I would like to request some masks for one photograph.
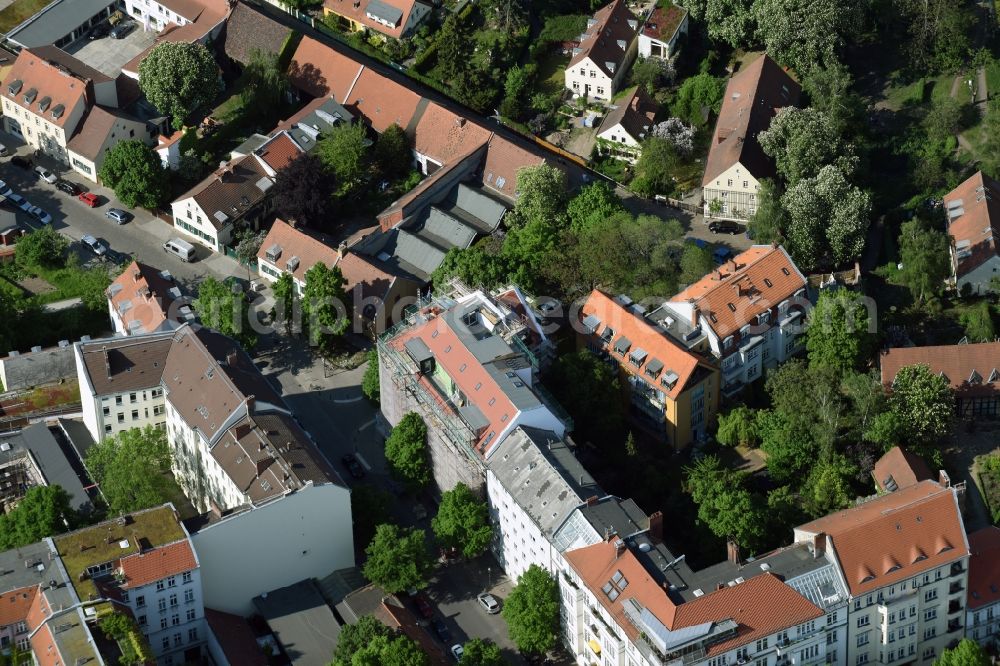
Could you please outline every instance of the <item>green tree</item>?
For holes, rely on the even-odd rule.
[[[509,273],[508,261],[502,254],[502,249],[494,238],[490,237],[481,240],[467,249],[453,248],[449,249],[440,265],[436,268],[431,277],[431,281],[436,289],[443,289],[451,278],[457,277],[467,284],[480,286],[489,289],[505,281]]]
[[[874,342],[873,328],[874,324],[862,299],[857,293],[843,289],[822,292],[815,307],[809,314],[806,336],[806,345],[810,364],[816,366],[828,366],[843,372],[859,368],[870,355]]]
[[[207,276],[199,284],[197,297],[192,304],[203,325],[235,339],[246,349],[254,349],[258,338],[249,325],[249,306],[238,283],[231,281],[220,282],[213,277]]]
[[[871,197],[869,193],[850,184],[837,166],[827,165],[814,177],[801,179],[782,196],[782,204],[790,216],[786,232],[787,248],[800,267],[810,270],[823,266],[838,266],[859,256],[863,248],[871,210]]]
[[[758,140],[765,153],[774,158],[778,170],[785,178],[790,187],[803,179],[815,177],[823,167],[829,164],[835,164],[843,174],[848,175],[853,172],[857,162],[852,145],[843,141],[834,123],[824,112],[811,108],[784,107],[773,119],[768,129],[758,134]]]
[[[927,445],[935,443],[948,433],[954,415],[954,398],[947,378],[933,373],[927,365],[913,365],[901,368],[893,381],[889,402],[891,409],[906,426],[906,431],[912,442],[918,445]]]
[[[753,12],[757,26],[757,39],[763,42],[768,54],[782,64],[795,68],[798,72],[805,72],[819,63],[832,59],[836,50],[842,45],[846,35],[852,35],[861,28],[861,2],[835,2],[831,0],[757,0],[753,5]]]
[[[300,11],[305,11],[322,5],[322,0],[284,0],[284,3]]]
[[[803,430],[793,417],[780,410],[762,410],[757,413],[756,425],[761,441],[761,450],[767,455],[766,462],[770,476],[781,484],[798,478],[814,464],[821,447],[818,442],[811,438],[809,430]],[[833,438],[831,432],[826,439]]]
[[[151,210],[157,208],[166,201],[169,195],[169,178],[160,158],[150,147],[138,140],[131,140],[118,143],[108,151],[99,170],[100,179],[107,186],[114,190],[116,197],[130,209],[139,206]]]
[[[411,488],[415,490],[425,487],[431,480],[432,476],[427,445],[427,427],[420,415],[414,412],[408,412],[393,429],[385,444],[385,455],[392,474],[404,482]]]
[[[714,40],[722,41],[734,48],[741,48],[748,44],[753,42],[753,37],[756,29],[755,18],[751,3],[744,0],[706,0],[704,17],[709,36]]]
[[[939,658],[934,662],[934,666],[989,666],[992,662],[989,656],[977,642],[971,639],[964,638],[953,648],[944,650]]]
[[[585,438],[608,453],[622,451],[624,415],[617,372],[594,355],[584,350],[560,356],[550,370],[549,380],[545,383],[552,388],[559,402],[567,408],[573,417],[577,433],[581,440]]]
[[[745,487],[745,474],[724,468],[717,457],[710,455],[701,459],[685,469],[687,476],[687,489],[698,508],[698,520],[717,536],[735,541],[739,545],[752,551],[758,548],[763,538],[766,519],[762,502]]]
[[[427,578],[433,564],[427,548],[424,530],[402,528],[390,523],[377,525],[374,537],[366,549],[366,561],[363,567],[363,572],[366,578],[390,594],[394,594],[412,589],[420,589],[426,587],[428,583]]]
[[[248,283],[251,279],[251,266],[256,267],[257,263],[257,256],[261,246],[266,236],[266,232],[262,231],[257,232],[249,228],[243,228],[236,233],[234,239],[234,250],[237,260],[247,267],[248,279]]]
[[[325,351],[330,350],[335,341],[346,332],[350,325],[350,303],[345,289],[346,281],[339,267],[328,268],[323,262],[318,262],[305,272],[305,284],[301,301],[302,305],[303,321],[308,332],[310,344],[318,346]]]
[[[354,655],[362,652],[377,640],[390,639],[394,632],[372,615],[364,615],[358,619],[357,623],[344,625],[339,634],[334,652],[332,666],[354,666]]]
[[[379,357],[377,349],[373,347],[367,354],[367,363],[361,384],[362,392],[369,401],[378,406],[380,399]]]
[[[316,145],[315,153],[326,167],[333,173],[341,194],[352,191],[359,182],[365,170],[365,161],[369,144],[364,125],[360,123],[349,124],[341,123],[323,135]]]
[[[982,134],[985,138],[982,148],[982,156],[981,167],[984,172],[995,178],[1000,178],[1000,96],[996,96],[988,102],[987,111],[983,123],[984,130]]]
[[[57,485],[30,487],[15,508],[4,515],[0,515],[0,548],[5,550],[22,547],[37,542],[46,537],[64,532],[75,522],[75,513],[70,504],[70,497],[63,488]]]
[[[354,543],[370,543],[375,534],[377,526],[391,521],[391,509],[393,498],[389,493],[377,486],[365,483],[361,483],[351,488],[351,504],[354,538]]]
[[[728,446],[752,446],[759,440],[755,412],[744,405],[740,405],[719,416],[716,438],[721,444]]]
[[[820,517],[849,506],[853,494],[848,480],[855,474],[855,469],[843,455],[833,453],[819,460],[812,468],[800,493],[803,507],[812,517]]]
[[[930,228],[917,217],[901,225],[899,240],[900,256],[903,266],[900,276],[901,280],[909,289],[915,300],[922,303],[929,298],[940,294],[944,290],[945,280],[951,275],[950,250],[950,241],[948,235],[943,232]]]
[[[942,97],[933,100],[931,108],[923,120],[923,125],[929,137],[935,141],[943,141],[955,135],[960,131],[964,112],[964,105],[956,99],[951,97]]]
[[[53,268],[64,265],[64,256],[69,243],[66,237],[54,230],[51,225],[47,225],[19,238],[16,245],[16,260],[19,265],[29,268]]]
[[[535,73],[535,64],[528,64],[524,66],[516,65],[508,70],[505,81],[504,90],[504,97],[500,111],[502,116],[517,120],[524,115],[527,95],[531,92]]]
[[[611,186],[602,181],[597,181],[582,188],[568,203],[566,207],[566,212],[572,230],[578,233],[612,216],[626,211],[624,205]]]
[[[711,250],[706,247],[700,247],[694,243],[685,243],[680,262],[681,271],[680,278],[681,282],[689,284],[696,282],[713,270],[715,265]]]
[[[156,109],[172,118],[174,129],[180,129],[188,116],[209,104],[220,91],[219,69],[210,51],[199,42],[165,41],[154,47],[139,65],[139,86],[144,96]]]
[[[432,529],[439,542],[447,548],[460,548],[464,557],[473,558],[485,552],[493,536],[493,530],[489,520],[489,511],[486,503],[477,497],[466,484],[460,482],[452,489],[444,492],[436,515],[432,520]]]
[[[465,643],[462,658],[458,661],[459,666],[504,666],[509,663],[503,656],[499,646],[488,640],[477,638],[473,638]]]
[[[842,135],[857,128],[865,112],[865,104],[858,94],[853,91],[853,81],[849,69],[834,58],[826,58],[822,64],[816,63],[805,72],[802,81],[803,88],[809,98],[810,106],[824,113],[832,122],[838,133]]]
[[[373,157],[376,167],[384,178],[393,179],[403,177],[412,170],[413,156],[409,138],[397,123],[393,123],[380,134],[374,146]]]
[[[517,172],[517,185],[518,197],[513,211],[515,215],[513,220],[508,218],[507,222],[508,226],[517,226],[535,222],[553,223],[558,219],[560,227],[565,214],[568,195],[568,184],[565,172],[546,163],[533,166],[521,167]]]
[[[764,244],[776,242],[780,243],[783,239],[783,232],[788,223],[788,216],[781,203],[781,188],[773,179],[763,179],[760,184],[760,189],[757,195],[758,204],[756,211],[748,223],[748,232],[755,242]]]
[[[254,47],[250,51],[248,59],[243,70],[245,85],[239,95],[245,113],[263,120],[274,114],[284,103],[289,86],[287,77],[281,66],[279,54]]]
[[[465,23],[457,13],[449,13],[437,34],[437,62],[443,80],[452,81],[457,80],[469,65],[469,57],[473,42]]]
[[[659,88],[663,82],[665,72],[664,61],[656,57],[652,58],[639,58],[633,65],[630,75],[631,84],[642,87],[648,95],[653,95]]]
[[[175,486],[170,475],[171,457],[164,430],[148,426],[143,429],[134,428],[118,433],[115,437],[106,438],[89,449],[85,459],[86,466],[108,504],[111,514],[121,515],[158,505],[168,501]]]
[[[557,644],[559,633],[559,615],[560,603],[558,583],[548,572],[533,563],[519,578],[505,603],[501,613],[508,625],[509,636],[521,653],[544,654]]]
[[[682,118],[690,124],[700,127],[705,126],[711,113],[718,113],[720,108],[726,85],[724,80],[714,77],[707,73],[701,73],[686,79],[678,90],[672,109],[672,115]]]
[[[640,156],[636,163],[634,177],[630,185],[632,190],[640,195],[651,196],[658,194],[670,195],[675,191],[676,185],[673,176],[680,162],[676,149],[669,140],[652,136],[643,141]]]
[[[961,322],[965,329],[965,333],[970,342],[991,342],[997,339],[992,317],[992,309],[988,301],[982,301],[965,312],[961,316]]]
[[[297,293],[297,288],[291,273],[283,272],[276,281],[272,288],[275,300],[275,321],[280,321],[285,328],[286,335],[292,334],[295,317],[295,311],[298,298]]]
[[[276,209],[281,217],[295,225],[314,227],[330,226],[336,209],[334,199],[340,180],[331,176],[321,159],[312,153],[302,153],[276,174],[274,184],[269,191]]]

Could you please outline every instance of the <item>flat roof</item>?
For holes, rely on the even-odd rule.
[[[86,509],[91,506],[91,500],[83,485],[85,470],[61,432],[58,439],[45,423],[36,423],[16,433],[0,437],[0,442],[9,443],[12,451],[20,451],[29,452],[42,475],[47,485],[57,485],[63,488],[70,497],[71,507],[75,510]]]
[[[312,579],[307,579],[292,585],[265,593],[253,599],[254,605],[267,622],[292,663],[307,665],[327,663],[334,651],[340,631],[340,626],[330,607],[326,603]]]
[[[38,13],[21,24],[8,34],[8,40],[29,48],[52,44],[61,39],[86,23],[98,13],[117,3],[106,0],[55,0]]]

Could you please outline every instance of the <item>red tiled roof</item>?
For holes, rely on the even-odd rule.
[[[948,231],[957,252],[962,252],[962,256],[958,258],[957,277],[963,276],[998,254],[997,238],[1000,237],[1000,183],[979,171],[967,179],[944,197],[945,213],[963,211],[960,215],[949,221]]]
[[[764,153],[757,140],[757,134],[769,127],[772,118],[779,109],[797,104],[801,87],[769,57],[765,54],[742,69],[731,78],[727,86],[710,147],[703,179],[703,186],[710,186],[717,177],[738,162],[757,179],[773,175],[775,171],[773,161]]]
[[[272,169],[276,172],[282,170],[303,153],[302,149],[285,131],[281,131],[264,143],[254,152]]]
[[[315,97],[332,95],[337,102],[344,104],[351,89],[359,75],[364,68],[360,63],[348,57],[310,37],[306,36],[302,38],[292,58],[289,68],[289,79],[292,84]]]
[[[387,626],[397,628],[406,636],[417,643],[422,651],[426,654],[434,666],[445,666],[450,663],[441,648],[409,610],[403,607],[383,601],[374,614]]]
[[[624,308],[607,295],[595,289],[585,301],[580,313],[581,319],[592,315],[600,320],[600,326],[594,333],[594,338],[610,352],[616,343],[624,338],[630,343],[626,356],[640,350],[647,352],[645,357],[638,366],[623,360],[623,365],[635,370],[633,374],[674,401],[685,390],[699,363],[697,356],[683,349],[645,320]],[[672,388],[662,385],[660,380],[672,372],[678,377]],[[610,339],[604,340],[599,337],[608,326],[614,332]],[[658,362],[661,366],[653,377],[647,373],[654,362]]]
[[[818,534],[826,533],[830,539],[852,595],[856,596],[910,578],[918,573],[938,567],[968,555],[969,551],[954,489],[943,487],[929,479],[869,501],[858,506],[835,513],[798,527],[796,533]],[[879,544],[879,548],[872,548],[873,543]]]
[[[624,0],[613,0],[610,4],[597,11],[592,20],[596,22],[588,25],[584,37],[580,43],[580,51],[572,57],[567,69],[588,58],[608,76],[614,78],[620,71],[630,46],[638,34],[638,18],[628,9]],[[608,61],[616,66],[612,69],[607,66]],[[624,48],[619,42],[624,41]]]
[[[338,260],[338,253],[336,249],[328,246],[321,241],[279,219],[273,224],[258,252],[258,259],[277,265],[279,269],[284,270],[289,259],[297,256],[299,260],[298,266],[292,273],[293,277],[298,280],[304,282],[306,272],[316,264],[322,262],[329,267],[336,265]],[[281,248],[280,258],[273,262],[267,259],[267,253],[275,244]]]
[[[657,105],[641,86],[636,86],[630,93],[623,95],[621,99],[615,102],[603,121],[598,131],[599,136],[619,124],[637,142],[641,142],[649,132],[657,111]]]
[[[432,101],[423,111],[416,126],[414,134],[414,147],[417,152],[430,157],[441,164],[448,164],[467,155],[485,145],[489,140],[491,132],[478,124],[449,111]]]
[[[1000,527],[990,526],[968,535],[970,551],[968,586],[968,609],[973,610],[1000,601]]]
[[[245,618],[205,607],[205,617],[209,626],[229,663],[241,666],[267,666],[268,661],[256,640],[253,630]]]
[[[15,105],[29,109],[34,114],[44,116],[46,121],[64,129],[75,107],[87,97],[88,79],[67,74],[53,62],[52,54],[47,50],[60,51],[54,47],[43,47],[39,49],[26,48],[21,51],[2,84],[2,96],[12,101]],[[16,94],[10,94],[9,87],[14,80],[21,81],[22,85]],[[25,101],[25,97],[30,90],[37,92],[30,105]],[[60,117],[56,119],[51,113],[60,105],[64,110]],[[40,108],[40,104],[47,99],[49,107],[43,112]],[[63,54],[67,59],[76,60],[67,54]],[[66,131],[72,131],[74,127],[69,127]]]
[[[158,271],[149,265],[133,261],[109,287],[107,293],[112,307],[119,315],[127,331],[131,331],[131,322],[138,321],[141,327],[137,332],[153,332],[158,330],[168,318],[174,298],[168,292],[174,285],[162,277]],[[121,309],[125,302],[129,303],[128,309],[122,313]]]
[[[22,621],[26,622],[32,605],[38,592],[38,586],[35,585],[16,589],[0,594],[0,628]]]
[[[516,198],[517,188],[517,174],[519,169],[529,166],[537,166],[545,161],[539,154],[532,152],[517,145],[504,137],[494,134],[488,144],[483,171],[482,181],[484,186],[512,200]]]
[[[188,540],[183,540],[164,546],[157,547],[145,553],[137,553],[121,558],[120,565],[124,573],[123,588],[128,589],[138,588],[180,573],[193,570],[198,567],[194,552]]]
[[[692,301],[720,339],[736,333],[743,325],[752,324],[756,316],[775,307],[800,289],[805,288],[806,281],[782,246],[756,245],[740,254],[673,297],[671,301],[680,303]]]
[[[39,666],[62,666],[63,661],[47,623],[31,636],[30,642],[32,653]]]
[[[370,69],[364,69],[348,95],[346,103],[354,106],[369,122],[374,130],[380,133],[394,123],[407,130],[422,101],[421,96],[403,85]]]
[[[960,345],[950,345],[890,348],[880,355],[881,377],[883,385],[890,388],[898,373],[903,367],[915,365],[927,365],[934,374],[943,374],[954,391],[961,396],[980,396],[996,394],[1000,387],[1000,342],[991,342]]]
[[[913,485],[921,481],[934,478],[923,459],[916,455],[908,452],[898,446],[894,446],[875,463],[873,473],[878,489],[883,492],[890,492]],[[890,478],[895,482],[896,488],[892,491],[888,491],[885,485]]]
[[[391,27],[367,17],[367,10],[371,0],[324,0],[323,8],[331,13],[351,19],[377,32],[396,38],[401,38],[417,0],[380,0],[389,6],[399,10],[402,14],[398,24]]]

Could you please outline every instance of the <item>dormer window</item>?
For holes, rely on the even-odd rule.
[[[770,319],[770,311],[765,311],[767,312],[760,313],[757,318],[758,324],[763,326],[768,324]]]
[[[38,93],[37,89],[31,88],[25,93],[24,98],[24,102],[28,105],[32,104],[37,97]]]
[[[43,112],[47,110],[51,104],[51,98],[47,96],[42,98],[39,102],[38,107],[39,105],[39,111]]]
[[[750,325],[744,325],[739,332],[741,339],[746,339],[749,335],[750,329]]]
[[[9,84],[8,88],[8,92],[11,96],[15,95],[22,89],[23,83],[21,80],[14,80]]]
[[[730,349],[733,345],[734,340],[733,336],[727,336],[723,341],[723,349]]]
[[[281,246],[276,243],[267,249],[265,255],[268,260],[272,262],[277,261],[281,256],[282,250]]]

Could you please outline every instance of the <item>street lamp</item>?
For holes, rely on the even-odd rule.
[[[488,577],[488,585],[487,592],[491,591],[492,583],[492,571],[491,567],[487,567]]]

